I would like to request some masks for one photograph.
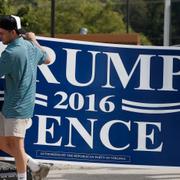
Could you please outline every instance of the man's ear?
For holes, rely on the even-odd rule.
[[[13,36],[17,36],[19,34],[15,31],[17,30],[13,30],[11,31]]]

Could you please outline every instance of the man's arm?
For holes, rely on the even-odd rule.
[[[33,32],[30,32],[26,33],[23,37],[28,40],[34,42],[32,43],[44,52],[46,51],[42,48],[42,47],[38,42],[36,39],[36,37],[34,33]],[[49,64],[51,61],[49,56],[47,54],[47,57],[45,61],[42,63],[46,64]]]

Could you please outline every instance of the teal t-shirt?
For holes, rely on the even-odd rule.
[[[0,59],[0,77],[5,76],[5,88],[4,101],[3,105],[2,110],[3,115],[7,118],[16,118],[22,119],[27,118],[31,118],[33,115],[35,100],[36,82],[37,66],[43,63],[47,57],[47,54],[34,45],[32,42],[25,40],[21,37],[10,43],[2,53]]]

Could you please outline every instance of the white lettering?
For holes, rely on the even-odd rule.
[[[108,149],[114,150],[118,151],[116,150],[123,150],[127,149],[130,145],[130,144],[125,145],[127,146],[121,147],[114,147],[110,142],[110,129],[112,126],[113,125],[117,123],[119,123],[126,126],[130,132],[130,120],[129,122],[125,122],[120,120],[112,120],[108,122],[107,122],[102,128],[100,132],[100,138],[102,142]]]
[[[55,122],[58,123],[59,127],[61,125],[61,121],[60,117],[54,116],[37,115],[34,116],[37,116],[39,121],[38,128],[38,139],[36,143],[33,143],[39,145],[56,146],[61,146],[62,138],[61,136],[60,140],[55,143],[47,143],[46,141],[47,133],[49,133],[53,139],[55,132]],[[48,118],[49,119],[54,120],[54,122],[50,128],[48,130],[46,126]]]
[[[86,119],[91,122],[91,133],[89,134],[86,129],[85,129],[77,118],[71,117],[66,117],[69,121],[70,125],[69,123],[69,141],[67,145],[64,146],[69,147],[76,147],[76,146],[72,144],[72,127],[74,127],[81,136],[84,139],[91,149],[93,149],[93,145],[94,131],[94,122],[98,120],[94,119]]]
[[[178,91],[178,90],[173,88],[173,76],[175,76],[180,75],[180,71],[178,72],[173,72],[173,68],[174,62],[175,59],[180,60],[180,56],[159,56],[163,58],[163,87],[160,89],[158,90],[165,91]]]
[[[125,68],[122,60],[119,54],[117,53],[104,52],[104,54],[106,54],[108,58],[107,63],[107,81],[105,85],[101,87],[112,88],[116,88],[110,84],[111,77],[111,62],[112,62],[119,78],[122,84],[123,88],[126,88],[136,68],[139,63],[141,64],[140,69],[140,86],[137,88],[140,89],[152,90],[154,89],[150,88],[150,63],[151,57],[154,55],[144,55],[140,54],[137,59],[130,73],[128,74]]]
[[[67,49],[63,48],[65,51],[66,49],[67,54],[67,58],[66,71],[66,77],[69,83],[71,83],[71,84],[76,86],[83,87],[90,85],[94,80],[95,76],[95,66],[96,54],[100,53],[101,52],[91,51],[87,51],[92,54],[92,70],[91,77],[89,81],[90,82],[82,83],[78,82],[76,79],[76,65],[77,67],[76,58],[77,60],[76,55],[77,53],[82,51],[83,50],[73,49]]]
[[[133,149],[136,151],[146,151],[157,152],[161,152],[162,150],[163,143],[160,144],[159,147],[152,149],[148,149],[146,146],[147,142],[146,144],[147,139],[150,139],[153,145],[154,141],[154,128],[151,133],[152,134],[147,135],[147,126],[156,126],[160,132],[161,130],[161,123],[151,122],[136,122],[138,121],[134,122],[138,125],[138,138],[137,149]]]
[[[55,77],[51,71],[48,66],[54,63],[56,58],[56,54],[55,54],[54,50],[48,47],[44,47],[44,48],[48,54],[51,59],[51,63],[48,65],[43,65],[45,64],[38,66],[41,72],[47,81],[48,83],[59,84],[61,83],[57,81]],[[39,82],[38,80],[37,82]]]

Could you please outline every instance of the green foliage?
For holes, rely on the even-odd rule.
[[[180,44],[180,1],[174,1],[172,2],[171,15],[171,23],[172,27],[171,32],[171,44]]]
[[[126,33],[127,17],[127,0],[55,0],[56,4],[55,17],[55,34],[67,33],[65,34],[79,33],[82,27],[86,27],[89,33]],[[147,44],[162,45],[163,37],[164,9],[164,0],[129,0],[129,32],[136,32],[140,33],[143,44]],[[8,14],[12,14],[20,16],[22,20],[22,24],[27,31],[33,31],[37,34],[45,35],[50,37],[51,25],[51,0],[0,0],[0,15]],[[171,0],[172,4],[172,14],[171,18],[172,22],[171,30],[172,36],[172,44],[180,44],[180,0]]]
[[[81,27],[85,27],[88,28],[89,32],[92,33],[100,33],[98,32],[105,33],[124,32],[125,30],[124,23],[122,20],[122,16],[116,12],[113,12],[111,6],[110,8],[110,4],[105,3],[105,4],[98,0],[94,1],[92,0],[86,1],[88,0],[77,0],[79,1],[71,0],[67,0],[65,1],[58,1],[57,4],[57,12],[59,12],[56,17],[57,17],[57,21],[56,32],[59,33],[79,33]]]
[[[152,45],[151,41],[143,34],[141,32],[140,37],[141,46],[142,45]]]
[[[56,34],[65,33],[79,33],[80,29],[84,27],[88,28],[89,33],[114,33],[125,32],[125,26],[123,20],[122,21],[123,16],[116,12],[112,11],[111,0],[107,3],[101,2],[101,0],[58,0],[56,3],[56,26],[55,28]],[[25,0],[4,0],[2,6],[3,6],[1,14],[12,14],[20,16],[22,20],[22,24],[26,30],[30,30],[35,32],[38,34],[50,35],[51,7],[51,0],[36,0],[38,1],[32,0],[31,1]]]
[[[0,0],[0,15],[9,14],[11,12],[11,8],[9,8],[10,3],[9,0]]]
[[[157,3],[149,3],[148,6],[148,11],[147,18],[149,22],[146,25],[146,35],[150,38],[151,38],[152,43],[156,44],[157,45],[162,45],[163,43],[163,38],[164,16],[164,1]]]
[[[50,29],[50,13],[51,9],[50,8],[50,4],[49,0],[46,0],[46,4],[44,0],[37,0],[39,1],[33,0],[0,0],[0,14],[3,15],[7,15],[11,14],[20,16],[21,18],[23,27],[28,31],[33,31],[40,34],[45,33],[45,34],[49,33]]]

